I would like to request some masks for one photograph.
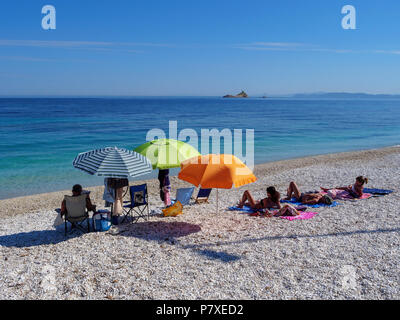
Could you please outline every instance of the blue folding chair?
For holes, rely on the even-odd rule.
[[[191,188],[183,188],[177,189],[176,194],[176,199],[172,199],[172,204],[173,204],[177,201],[181,201],[179,202],[183,205],[188,205],[192,197],[194,191],[194,187],[189,187]]]
[[[147,184],[143,184],[141,185],[131,186],[129,190],[130,190],[130,201],[124,201],[124,203],[129,203],[128,205],[124,205],[124,213],[125,215],[122,221],[123,223],[128,217],[132,217],[132,222],[137,222],[141,217],[146,221],[149,217],[149,208],[148,199]],[[145,214],[147,209],[147,215]]]
[[[204,189],[200,188],[197,196],[195,200],[196,205],[197,204],[202,203],[208,203],[208,199],[210,195],[212,189]]]

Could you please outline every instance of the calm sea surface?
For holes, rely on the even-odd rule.
[[[155,128],[164,129],[168,137],[169,121],[177,121],[178,131],[187,128],[194,129],[200,135],[202,129],[243,129],[243,143],[246,129],[254,129],[254,137],[255,163],[259,163],[310,155],[375,148],[400,144],[400,100],[343,100],[339,101],[246,99],[198,98],[143,98],[121,99],[39,99],[0,99],[0,199],[31,194],[68,189],[75,183],[80,183],[85,187],[103,184],[103,178],[91,176],[73,167],[72,162],[78,153],[109,146],[115,146],[132,149],[145,142],[148,130]],[[155,173],[140,179],[155,177]],[[244,157],[247,152],[243,146]]]

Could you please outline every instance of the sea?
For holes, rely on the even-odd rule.
[[[400,144],[400,99],[362,99],[330,100],[271,98],[225,99],[217,97],[144,97],[124,98],[0,98],[0,199],[71,189],[72,185],[78,183],[85,187],[102,185],[104,178],[90,175],[73,167],[73,160],[79,153],[101,148],[114,146],[131,150],[146,142],[152,129],[162,130],[169,139],[171,123],[175,124],[178,134],[185,129],[197,133],[199,151],[203,154],[212,152],[212,145],[202,151],[200,141],[203,130],[226,132],[242,131],[241,153],[246,161],[252,157],[255,164],[314,155],[379,148]],[[246,141],[246,131],[254,134],[254,143],[251,148],[251,134]],[[155,178],[157,171],[139,179]],[[225,140],[221,139],[220,153],[224,152]],[[177,174],[179,169],[173,169],[170,174]],[[237,151],[234,147],[231,154]]]

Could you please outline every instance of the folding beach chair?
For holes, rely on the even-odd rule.
[[[202,203],[208,203],[208,199],[210,195],[212,189],[204,189],[200,188],[197,196],[195,200],[196,205],[197,204]]]
[[[176,194],[176,199],[172,199],[172,204],[176,202],[177,201],[181,201],[179,202],[183,205],[188,205],[192,197],[194,191],[194,187],[189,187],[191,188],[183,188],[177,189]]]
[[[85,228],[83,227],[83,223],[87,220],[87,233],[90,232],[89,215],[88,211],[86,209],[86,202],[87,194],[82,194],[78,196],[73,196],[65,195],[64,198],[66,206],[66,214],[64,215],[65,221],[65,237],[67,234],[67,222],[71,222],[71,230],[75,228],[81,230],[82,232],[86,232]]]
[[[131,186],[130,189],[130,201],[124,201],[124,203],[129,203],[128,205],[124,205],[124,213],[125,215],[122,221],[123,223],[129,216],[132,218],[132,222],[137,222],[141,218],[147,220],[149,217],[149,210],[148,199],[147,184],[141,184],[143,185]],[[146,209],[147,211],[147,216],[146,213]]]

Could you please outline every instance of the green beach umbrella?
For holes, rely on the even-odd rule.
[[[153,169],[168,169],[172,168],[179,167],[181,162],[193,157],[199,156],[201,154],[194,147],[189,144],[182,141],[171,139],[158,139],[145,143],[134,149],[134,151],[146,157],[151,161]]]

